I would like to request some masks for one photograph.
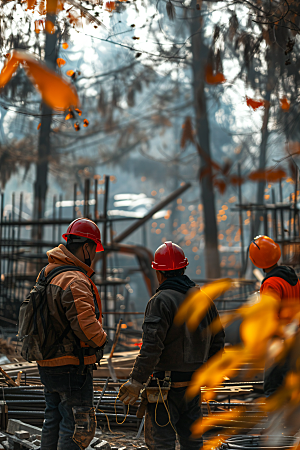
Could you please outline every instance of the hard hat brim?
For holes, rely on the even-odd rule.
[[[100,240],[98,239],[93,238],[89,236],[89,233],[84,233],[76,232],[76,234],[72,233],[66,233],[62,235],[62,238],[67,241],[68,236],[71,235],[83,237],[92,240],[97,245],[96,250],[97,253],[100,252],[104,251],[104,248]]]
[[[170,268],[168,266],[157,263],[154,261],[153,260],[151,266],[153,270],[164,271],[178,270],[183,269],[183,268],[188,266],[189,264],[189,263],[186,257],[186,260],[185,260],[176,267],[176,269]]]

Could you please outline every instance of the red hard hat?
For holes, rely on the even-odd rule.
[[[280,246],[269,237],[267,236],[257,236],[251,243],[249,249],[249,256],[253,264],[259,268],[267,269],[275,265],[279,261],[281,254]]]
[[[154,260],[151,265],[153,269],[161,271],[177,270],[185,267],[189,264],[187,259],[181,247],[175,244],[170,241],[167,241],[157,249],[154,256]]]
[[[67,241],[68,235],[73,235],[77,236],[84,237],[93,241],[97,244],[96,252],[104,251],[101,241],[101,236],[100,231],[97,225],[91,220],[83,218],[78,218],[73,221],[68,227],[67,232],[61,236]]]

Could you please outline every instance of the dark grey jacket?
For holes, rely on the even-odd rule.
[[[186,294],[170,289],[159,291],[149,300],[146,308],[143,326],[143,343],[139,354],[135,362],[131,375],[132,378],[142,383],[146,382],[149,376],[155,371],[169,371],[192,372],[196,370],[216,353],[224,347],[224,342],[225,334],[223,329],[217,335],[212,335],[209,326],[214,319],[219,320],[218,312],[213,302],[205,317],[200,324],[195,332],[190,332],[187,328],[185,324],[179,327],[174,325],[173,321],[178,308],[185,299]]]

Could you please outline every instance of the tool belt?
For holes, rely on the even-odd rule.
[[[168,393],[171,387],[171,371],[166,371],[164,380],[159,380],[158,378],[152,377],[150,381],[150,387],[148,384],[145,389],[147,397],[148,402],[151,403],[162,403],[166,401],[168,396]]]

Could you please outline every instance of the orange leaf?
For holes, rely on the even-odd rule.
[[[221,195],[225,193],[226,189],[226,184],[224,180],[215,179],[213,182],[214,186],[216,186],[218,188]]]
[[[181,144],[181,148],[184,148],[188,140],[189,141],[193,143],[194,143],[194,139],[192,125],[191,119],[188,115],[188,118],[187,116],[185,122],[182,126],[183,132],[182,131]]]
[[[70,119],[74,118],[74,116],[72,112],[70,112],[70,114],[69,112],[65,118],[66,121]]]
[[[110,2],[106,2],[105,6],[107,11],[112,12],[114,9],[115,11],[115,2],[113,1],[108,1]]]
[[[78,123],[76,122],[74,125],[75,130],[78,131],[80,130],[80,127]]]
[[[62,47],[63,49],[67,49],[69,47],[68,43],[62,43]]]
[[[39,123],[37,127],[37,130],[39,130],[41,126],[41,123]]]
[[[66,64],[66,61],[65,60],[61,58],[57,58],[56,62],[57,62],[58,67],[61,67]]]
[[[261,107],[265,106],[265,104],[264,100],[255,100],[250,98],[246,96],[246,100],[247,106],[251,107],[254,111],[255,110]]]
[[[24,66],[27,74],[33,81],[37,89],[40,93],[44,102],[53,109],[58,110],[67,110],[70,106],[77,107],[79,103],[79,99],[76,91],[73,86],[66,81],[54,71],[50,69],[44,64],[32,56],[29,52],[23,51],[13,51],[12,56],[8,63],[2,71],[0,75],[0,87],[3,87],[11,78],[16,69],[16,65],[20,63]]]
[[[0,74],[0,88],[1,88],[7,84],[10,80],[17,69],[19,64],[19,62],[17,58],[13,54],[11,58],[7,61]]]
[[[222,73],[218,72],[214,75],[213,73],[213,69],[211,65],[207,65],[206,69],[205,76],[206,83],[214,85],[217,84],[221,84],[225,82],[226,80],[226,79]]]
[[[288,98],[284,98],[280,99],[280,101],[282,110],[287,111],[290,109],[290,102],[286,99]]]
[[[89,123],[90,122],[86,119],[84,119],[83,123],[85,124],[83,125],[84,127],[88,127]]]
[[[237,175],[233,175],[231,176],[230,177],[230,183],[233,185],[238,185],[238,186],[242,185],[244,181],[243,177],[241,177]]]
[[[283,169],[279,168],[277,169],[271,170],[273,169],[262,170],[258,170],[254,171],[249,174],[248,178],[253,181],[264,181],[275,182],[287,176],[286,172]]]
[[[55,27],[52,21],[48,20],[47,20],[45,24],[45,28],[46,32],[50,34],[54,34],[55,30]]]
[[[76,108],[75,107],[75,111],[79,113],[78,114],[80,117],[82,115],[82,111],[80,109]]]
[[[67,75],[71,77],[75,72],[72,70],[68,70],[66,73]]]

